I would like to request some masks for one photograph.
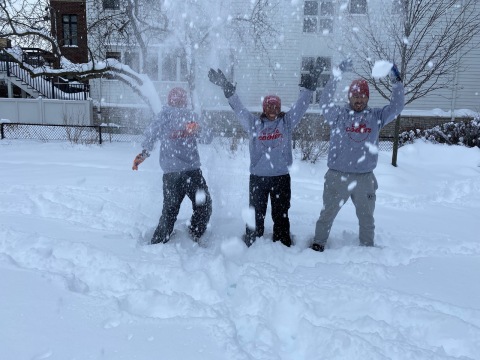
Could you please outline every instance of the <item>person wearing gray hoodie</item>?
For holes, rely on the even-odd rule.
[[[292,165],[292,136],[294,128],[298,125],[310,104],[312,95],[321,72],[320,69],[312,67],[310,73],[302,78],[300,94],[296,102],[288,112],[281,112],[281,101],[279,97],[274,95],[267,95],[263,101],[263,112],[260,116],[253,114],[245,108],[235,90],[235,86],[227,80],[221,70],[210,69],[208,76],[211,82],[221,87],[228,102],[240,123],[248,135],[250,158],[249,205],[255,212],[255,228],[246,225],[246,232],[243,238],[247,246],[251,246],[255,241],[257,237],[262,237],[264,233],[264,221],[266,214],[268,200],[270,196],[273,225],[273,241],[280,241],[283,245],[290,247],[292,243],[288,213],[290,207],[291,193],[291,181],[288,168]]]
[[[351,198],[356,210],[356,214],[359,221],[359,241],[361,246],[374,246],[374,210],[378,185],[373,170],[377,167],[379,134],[381,129],[396,118],[404,108],[404,88],[400,74],[394,64],[389,75],[392,86],[392,94],[389,104],[381,108],[372,108],[368,107],[369,95],[368,83],[362,79],[355,80],[351,83],[348,94],[349,103],[344,106],[333,105],[333,100],[338,79],[332,76],[326,85],[320,99],[320,106],[323,111],[324,119],[330,127],[330,136],[328,158],[327,162],[328,170],[324,178],[323,206],[315,228],[315,234],[311,248],[316,251],[324,251],[334,220],[342,206]],[[339,67],[341,71],[352,71],[352,60],[344,60]]]
[[[168,104],[151,122],[144,132],[144,139],[142,143],[143,152],[136,156],[132,169],[137,171],[139,165],[148,157],[156,142],[160,141],[159,161],[163,173],[163,206],[160,220],[151,240],[152,244],[164,243],[168,242],[173,232],[175,223],[183,200],[187,195],[192,203],[193,212],[188,229],[190,235],[194,241],[198,241],[206,230],[212,211],[212,202],[208,187],[200,169],[201,164],[196,140],[209,144],[212,140],[212,135],[209,129],[202,128],[199,117],[196,113],[187,108],[187,92],[181,88],[173,88],[168,94]]]

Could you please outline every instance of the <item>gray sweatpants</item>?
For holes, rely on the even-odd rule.
[[[367,246],[374,246],[374,211],[378,184],[373,172],[365,173],[345,173],[329,169],[325,175],[323,198],[323,207],[320,213],[320,217],[316,223],[314,243],[325,245],[327,241],[334,220],[342,206],[351,198],[356,209],[356,214],[359,221],[359,235],[360,245]]]

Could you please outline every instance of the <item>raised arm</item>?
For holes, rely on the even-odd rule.
[[[310,104],[313,91],[305,88],[301,88],[299,96],[296,102],[292,107],[286,114],[286,118],[290,119],[293,129],[299,124],[303,116],[308,108]]]
[[[251,133],[253,130],[252,126],[255,120],[255,116],[244,106],[237,94],[235,94],[227,99],[229,103],[241,125],[247,133]]]
[[[245,108],[237,94],[235,92],[236,88],[226,77],[220,69],[216,70],[210,69],[208,76],[210,81],[214,84],[222,88],[225,96],[236,115],[242,126],[250,134],[251,126],[255,118],[254,115]]]
[[[325,111],[332,103],[333,101],[337,85],[340,79],[332,74],[329,80],[325,86],[321,96],[319,102],[320,109]],[[348,72],[352,71],[353,67],[352,59],[347,58],[340,63],[338,69],[342,72],[340,73]]]
[[[295,128],[300,122],[303,116],[310,105],[313,92],[316,90],[318,82],[319,77],[323,71],[326,65],[320,57],[311,65],[308,73],[303,75],[300,82],[299,86],[303,88],[300,92],[299,96],[296,102],[291,109],[287,112],[286,116],[291,120],[292,124],[292,128]]]
[[[404,108],[405,103],[405,99],[404,88],[401,76],[396,66],[397,65],[393,65],[389,75],[389,79],[392,84],[392,92],[390,102],[388,105],[382,108],[380,116],[382,123],[382,127],[393,121],[402,111]]]
[[[334,122],[337,117],[338,107],[334,106],[334,96],[336,91],[337,85],[341,78],[334,76],[332,73],[332,75],[327,83],[324,88],[319,101],[320,110],[322,110],[323,114],[324,120],[330,123]],[[338,68],[342,73],[349,72],[353,70],[353,64],[351,59],[347,58],[340,63]]]

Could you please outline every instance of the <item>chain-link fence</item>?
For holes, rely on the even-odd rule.
[[[392,151],[393,149],[394,138],[380,138],[379,144],[378,149],[379,147],[379,151]]]
[[[34,124],[12,123],[0,123],[0,139],[34,139],[43,141],[60,140],[65,140],[73,143],[88,144],[101,144],[105,142],[130,142],[139,139],[144,129],[136,128],[106,126],[91,126],[69,125],[54,125]]]
[[[66,125],[20,124],[22,123],[0,123],[0,127],[1,139],[32,139],[44,141],[61,140],[82,144],[97,144],[117,142],[142,142],[143,128],[108,126],[88,126]],[[222,132],[215,134],[215,143],[225,149],[235,152],[242,143],[246,143],[245,134],[241,133]],[[306,145],[296,139],[294,143],[294,148],[299,148],[308,146],[315,147],[326,153],[328,149],[328,139],[323,138],[308,140],[313,143]],[[379,151],[391,151],[393,148],[393,138],[380,138],[379,147]]]

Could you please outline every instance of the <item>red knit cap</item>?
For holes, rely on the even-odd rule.
[[[187,95],[186,91],[182,88],[178,87],[175,87],[169,92],[168,97],[168,105],[173,107],[177,107],[181,108],[186,107],[187,103]]]
[[[363,79],[357,79],[353,81],[352,82],[350,86],[348,96],[349,98],[355,95],[365,95],[368,99],[369,97],[369,87],[367,81]]]
[[[267,106],[273,106],[278,107],[279,111],[281,108],[281,100],[278,96],[274,95],[266,95],[263,101],[263,111],[265,114]]]

